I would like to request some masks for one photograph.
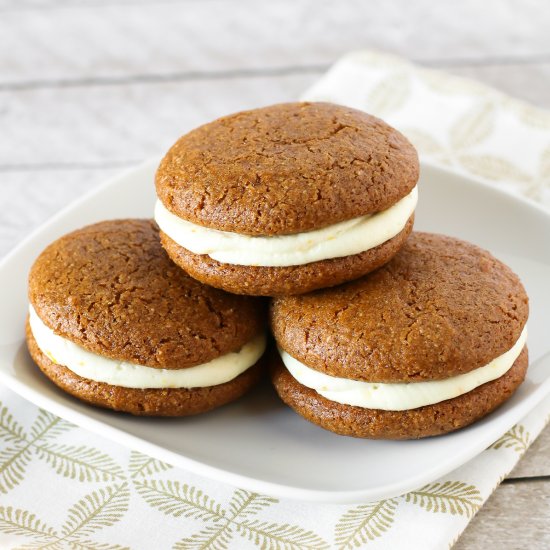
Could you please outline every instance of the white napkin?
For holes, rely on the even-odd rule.
[[[134,549],[243,549],[252,548],[295,549],[348,548],[437,549],[450,547],[479,508],[542,430],[550,414],[549,398],[486,451],[440,480],[400,497],[361,505],[328,505],[279,500],[217,483],[169,466],[105,440],[39,409],[4,388],[0,390],[0,548],[18,548],[28,543],[33,547],[91,549],[129,548]],[[371,52],[358,52],[341,59],[303,98],[340,102],[380,115],[405,133],[425,157],[488,180],[501,187],[550,205],[550,114],[476,83],[418,67],[398,58]]]

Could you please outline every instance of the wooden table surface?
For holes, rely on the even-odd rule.
[[[0,0],[0,255],[4,255],[19,240],[63,206],[118,171],[164,151],[182,133],[200,123],[234,110],[294,99],[344,53],[352,49],[373,48],[397,53],[422,64],[482,81],[543,107],[550,108],[550,6],[543,0],[436,1],[286,0],[273,1],[245,0]],[[550,428],[546,429],[507,480],[500,486],[457,543],[457,549],[550,548]]]

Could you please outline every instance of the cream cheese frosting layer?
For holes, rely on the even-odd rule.
[[[290,373],[299,383],[314,390],[325,398],[338,403],[366,408],[393,411],[401,411],[413,409],[437,403],[463,395],[484,384],[503,376],[512,366],[520,354],[525,344],[528,330],[524,328],[519,338],[511,349],[484,366],[467,373],[441,380],[405,383],[372,383],[331,376],[309,368],[281,349],[280,352],[283,362]]]
[[[155,208],[155,220],[163,232],[179,245],[196,254],[207,255],[217,261],[228,264],[250,266],[278,267],[300,265],[328,259],[354,255],[376,247],[394,237],[402,231],[415,209],[418,197],[416,185],[411,192],[389,208],[377,213],[348,220],[316,230],[288,235],[264,236],[251,236],[204,227],[185,220],[173,214],[158,199]]]
[[[32,333],[40,350],[54,363],[64,366],[76,374],[84,378],[116,386],[139,389],[152,388],[194,388],[214,386],[228,382],[238,376],[258,361],[266,348],[266,335],[261,334],[244,345],[240,350],[220,356],[207,363],[181,369],[158,369],[109,358],[89,351],[71,341],[56,334],[41,321],[31,304],[29,308],[29,321]]]

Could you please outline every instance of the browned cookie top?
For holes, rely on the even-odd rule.
[[[197,224],[222,230],[253,235],[291,234],[311,230],[388,208],[411,191],[418,179],[419,169],[416,151],[404,136],[381,120],[358,110],[327,103],[286,103],[238,113],[224,117],[202,126],[181,137],[162,160],[156,175],[157,194],[165,206],[177,216]]]
[[[57,240],[45,249],[32,266],[29,278],[29,299],[41,320],[57,334],[101,355],[153,367],[173,369],[188,367],[203,363],[239,348],[263,329],[263,302],[257,299],[232,295],[197,282],[170,261],[160,244],[156,225],[151,220],[118,220],[98,223],[73,232]]]
[[[518,277],[507,267],[487,252],[472,244],[449,237],[426,233],[413,233],[403,247],[390,262],[370,275],[339,287],[317,291],[306,295],[278,298],[273,301],[271,311],[272,328],[279,345],[296,359],[317,370],[336,376],[368,381],[391,382],[441,379],[467,372],[485,365],[510,349],[519,337],[528,317],[528,298]]]

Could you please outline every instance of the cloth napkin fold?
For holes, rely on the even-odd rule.
[[[96,436],[32,405],[4,388],[0,388],[0,548],[99,549],[242,549],[253,548],[295,549],[348,548],[437,549],[451,546],[479,508],[508,473],[547,423],[550,415],[550,398],[540,405],[490,447],[468,463],[440,479],[401,497],[357,505],[329,505],[280,500],[214,482],[175,468]],[[380,116],[407,134],[424,158],[482,178],[500,187],[550,206],[550,113],[508,97],[486,86],[439,72],[420,68],[393,56],[366,51],[347,55],[304,95],[304,99],[333,101],[356,107]]]

